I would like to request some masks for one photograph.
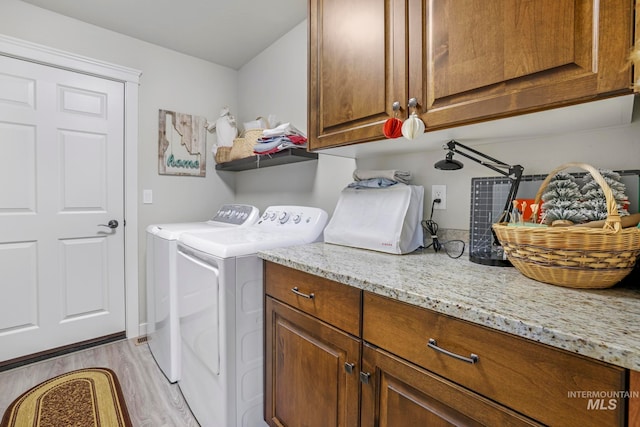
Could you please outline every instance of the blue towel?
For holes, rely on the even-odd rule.
[[[372,178],[370,179],[362,180],[353,182],[348,185],[348,188],[383,188],[395,185],[399,182],[385,178]]]

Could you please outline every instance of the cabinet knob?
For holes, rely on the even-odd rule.
[[[346,362],[344,365],[345,372],[349,374],[352,374],[355,367],[355,364],[353,363]]]
[[[370,379],[371,374],[367,372],[360,372],[359,376],[360,378],[361,383],[366,384],[368,384]]]

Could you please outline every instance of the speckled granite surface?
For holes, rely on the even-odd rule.
[[[538,282],[524,276],[513,267],[492,267],[471,263],[466,256],[454,260],[442,252],[436,254],[430,250],[419,251],[406,255],[393,255],[321,243],[263,251],[258,254],[263,259],[439,312],[623,367],[640,371],[640,289],[615,287],[603,290],[582,290],[559,287]]]

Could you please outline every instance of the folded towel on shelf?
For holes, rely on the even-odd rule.
[[[367,188],[385,188],[394,185],[396,185],[400,182],[392,180],[385,178],[371,178],[371,179],[356,181],[348,184],[348,188],[354,188],[358,189]]]
[[[302,132],[301,132],[289,123],[284,123],[274,128],[262,130],[262,134],[257,140],[253,148],[254,154],[272,154],[290,148],[306,148],[307,139]]]
[[[411,180],[411,176],[410,172],[395,170],[366,170],[356,169],[353,173],[353,178],[357,181],[361,181],[370,179],[375,178],[384,178],[406,184]]]
[[[255,144],[253,149],[255,154],[271,154],[289,148],[306,148],[306,138],[302,137],[286,136],[278,136],[280,137],[259,138],[257,144]]]
[[[274,136],[291,135],[295,135],[306,136],[302,132],[289,123],[284,123],[274,128],[270,129],[263,129],[263,136],[268,137]]]

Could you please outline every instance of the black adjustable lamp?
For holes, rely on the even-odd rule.
[[[506,177],[511,181],[511,185],[504,208],[500,216],[496,222],[508,221],[516,196],[524,168],[520,165],[510,165],[482,153],[464,145],[454,140],[450,140],[444,147],[447,152],[445,159],[435,163],[434,168],[441,170],[460,170],[463,166],[462,162],[453,159],[454,153],[461,155],[495,171],[500,174]],[[501,245],[492,229],[491,230],[493,237],[492,247],[490,251],[474,250],[476,248],[470,247],[470,261],[480,264],[498,266],[511,266],[511,263],[503,257],[503,252],[497,248]],[[479,159],[461,150],[465,150],[489,161]]]

